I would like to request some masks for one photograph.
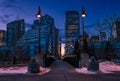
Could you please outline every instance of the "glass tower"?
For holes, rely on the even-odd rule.
[[[66,54],[72,54],[73,53],[74,45],[75,40],[78,39],[79,35],[80,37],[80,32],[79,19],[79,13],[76,11],[67,11],[66,14],[65,27],[65,36],[66,34],[65,41],[66,45],[65,50],[66,50]]]

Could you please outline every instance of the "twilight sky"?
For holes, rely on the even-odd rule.
[[[97,34],[96,27],[96,23],[98,20],[102,20],[107,14],[117,13],[116,14],[120,15],[120,0],[0,0],[0,29],[2,29],[6,30],[6,23],[7,23],[16,19],[18,18],[22,19],[21,18],[25,19],[25,22],[28,24],[32,24],[33,20],[35,20],[36,19],[35,14],[37,13],[38,5],[42,6],[41,7],[41,10],[43,15],[45,14],[49,14],[51,16],[55,19],[55,24],[57,28],[62,30],[63,31],[59,31],[64,39],[64,32],[65,16],[65,12],[69,10],[76,10],[80,12],[78,13],[81,13],[81,9],[82,5],[84,5],[86,13],[87,13],[87,17],[85,19],[85,29],[89,34],[93,35]],[[81,25],[81,21],[80,19],[80,23]]]

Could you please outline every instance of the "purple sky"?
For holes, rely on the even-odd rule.
[[[76,10],[80,12],[78,13],[81,13],[81,9],[82,5],[84,5],[86,13],[87,13],[87,17],[85,19],[85,26],[86,26],[85,30],[94,35],[97,32],[96,29],[96,24],[97,20],[101,20],[108,14],[116,13],[116,14],[120,15],[120,0],[0,0],[0,29],[2,29],[6,30],[6,23],[7,23],[14,20],[18,18],[22,18],[26,20],[24,21],[29,24],[32,24],[33,20],[36,19],[35,14],[37,13],[38,5],[42,6],[41,7],[42,15],[47,14],[51,15],[54,19],[55,17],[55,23],[56,27],[62,30],[60,33],[61,33],[62,37],[64,37],[64,30],[65,16],[65,12],[69,10]],[[95,33],[93,33],[94,31]],[[81,25],[81,22],[80,23]]]

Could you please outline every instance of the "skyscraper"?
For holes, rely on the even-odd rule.
[[[114,40],[120,41],[120,21],[117,21],[113,23],[113,27],[112,34]]]
[[[0,30],[0,46],[5,46],[6,44],[6,31],[4,30]]]
[[[100,38],[101,41],[106,41],[106,32],[100,32],[100,36],[101,40]]]
[[[78,39],[79,39],[80,33],[79,19],[79,15],[78,11],[67,11],[66,14],[65,28],[65,36],[66,34],[65,41],[66,45],[65,50],[66,50],[66,54],[72,54],[73,52],[74,46],[73,48],[75,40]]]
[[[20,19],[22,20],[16,20],[11,22],[7,24],[7,45],[10,46],[15,46],[17,41],[21,38],[25,31],[25,24],[24,19]]]
[[[58,34],[59,36],[58,30],[55,26],[54,22],[54,18],[52,18],[52,17],[48,15],[44,15],[43,17],[42,15],[40,22],[38,21],[40,20],[34,20],[32,27],[32,29],[27,30],[17,43],[17,47],[20,47],[23,52],[21,53],[25,53],[23,55],[29,54],[29,57],[33,57],[36,53],[37,55],[38,49],[39,51],[38,46],[39,46],[38,37],[39,36],[38,33],[39,26],[41,30],[40,33],[40,46],[43,53],[44,54],[57,54],[58,50]],[[27,50],[29,51],[26,51]]]

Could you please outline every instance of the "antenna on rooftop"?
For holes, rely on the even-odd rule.
[[[20,18],[18,14],[17,13],[16,20],[19,20]]]

